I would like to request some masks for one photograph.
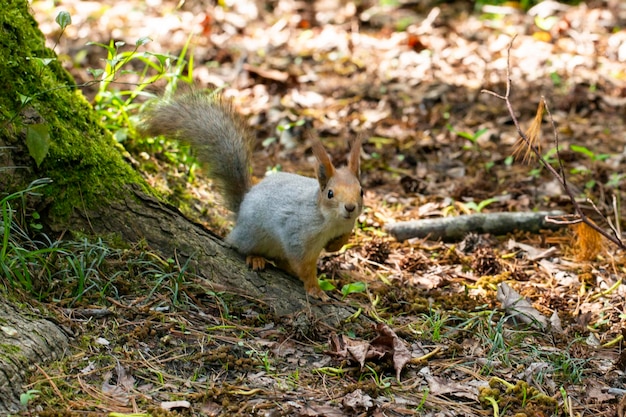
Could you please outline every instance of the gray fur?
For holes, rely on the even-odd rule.
[[[275,173],[270,175],[251,189],[242,202],[236,225],[226,240],[237,247],[242,253],[259,255],[272,259],[293,261],[304,258],[306,254],[313,253],[319,254],[330,239],[350,232],[354,225],[354,218],[351,222],[341,217],[324,217],[318,206],[319,182],[315,179],[288,173]],[[330,237],[319,231],[332,230],[334,235]]]
[[[160,102],[144,111],[144,119],[141,128],[144,134],[153,136],[162,135],[191,144],[195,150],[200,161],[206,163],[209,176],[214,180],[222,195],[229,210],[237,213],[245,195],[251,187],[250,160],[250,148],[251,139],[244,123],[233,109],[231,103],[217,95],[208,95],[196,92]]]

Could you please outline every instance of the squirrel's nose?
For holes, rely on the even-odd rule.
[[[356,207],[356,205],[352,203],[348,203],[350,204],[346,204],[345,207],[346,211],[350,213],[354,211]]]

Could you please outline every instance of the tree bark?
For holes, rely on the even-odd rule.
[[[67,337],[58,327],[48,320],[41,318],[33,318],[26,314],[23,308],[19,309],[0,297],[0,415],[17,412],[21,409],[20,395],[27,391],[23,387],[28,371],[34,369],[33,364],[59,359],[63,356],[68,346]]]

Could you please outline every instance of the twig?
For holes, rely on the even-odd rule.
[[[67,404],[66,400],[53,380],[37,363],[33,363],[33,364],[37,369],[44,377],[48,382],[55,393],[63,404],[67,406]]]
[[[420,357],[412,358],[410,361],[411,364],[421,364],[431,358],[438,354],[441,350],[441,346],[439,346],[435,348],[435,349],[428,353],[423,355]]]
[[[622,249],[626,249],[626,246],[622,240],[616,228],[611,226],[612,233],[610,233],[592,221],[583,211],[576,199],[566,179],[565,170],[559,152],[559,137],[556,125],[545,99],[542,95],[541,99],[545,106],[545,110],[548,115],[553,131],[554,139],[556,147],[556,155],[559,166],[560,173],[550,164],[549,164],[541,154],[537,146],[533,144],[522,130],[511,103],[510,96],[512,83],[510,73],[510,52],[516,36],[514,36],[511,41],[507,49],[506,86],[506,91],[505,95],[501,95],[489,90],[482,89],[481,92],[491,95],[501,100],[505,101],[507,109],[517,130],[518,134],[528,147],[535,155],[540,162],[558,181],[572,203],[575,213],[578,218],[571,220],[558,220],[546,217],[546,221],[558,224],[574,224],[582,222],[587,225]],[[595,211],[610,225],[610,221],[602,214],[595,204],[588,199],[591,203]]]

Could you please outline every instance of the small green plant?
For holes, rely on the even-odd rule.
[[[586,147],[580,145],[570,144],[570,150],[574,152],[579,153],[589,158],[593,162],[603,161],[610,158],[610,154],[597,154]]]
[[[464,203],[464,206],[468,209],[473,211],[477,213],[481,213],[484,208],[493,203],[498,201],[498,199],[496,198],[490,198],[481,201],[477,203],[473,201],[470,201],[466,203]]]
[[[564,350],[548,354],[548,361],[552,364],[554,375],[560,377],[565,382],[573,384],[579,384],[582,382],[586,365],[589,360],[571,357],[568,351]]]
[[[448,315],[444,313],[443,314],[438,310],[433,310],[419,315],[420,320],[417,320],[410,325],[411,330],[422,338],[426,338],[434,342],[438,342],[442,340],[443,336],[443,331],[449,319]]]
[[[570,146],[570,150],[577,153],[581,154],[589,158],[592,164],[601,161],[607,160],[610,156],[609,154],[596,154],[591,150],[586,147],[572,144]],[[570,173],[573,174],[590,175],[591,171],[588,167],[582,166],[577,166],[570,170]],[[594,188],[597,184],[596,179],[592,178],[585,182],[584,186],[585,190],[590,190]]]
[[[552,82],[555,87],[559,87],[563,85],[563,81],[561,76],[556,72],[551,72],[549,75]]]
[[[557,148],[551,148],[543,154],[542,158],[549,164],[553,166],[558,165],[558,159],[556,158],[557,154]],[[533,168],[529,171],[529,175],[537,180],[539,178],[544,168],[541,164],[538,168]]]
[[[57,15],[55,19],[55,21],[59,26],[62,29],[58,36],[52,49],[53,50],[55,50],[57,45],[64,33],[66,28],[71,24],[71,16],[69,12],[65,11],[60,11]]]
[[[344,300],[348,295],[352,294],[357,293],[362,293],[366,291],[367,287],[367,286],[364,282],[358,281],[356,282],[347,284],[342,287],[341,292],[343,296]]]
[[[626,174],[622,173],[611,173],[608,180],[606,184],[607,187],[616,189],[620,187],[624,179],[625,177],[626,179]]]
[[[141,278],[141,282],[154,283],[146,301],[162,286],[169,288],[172,294],[172,305],[179,305],[185,292],[180,289],[186,284],[187,271],[189,260],[181,266],[173,262],[162,261],[155,255],[145,252],[135,252],[112,248],[101,238],[94,241],[84,238],[72,241],[53,241],[41,232],[40,216],[35,212],[27,213],[27,196],[39,196],[39,190],[51,182],[48,178],[32,182],[26,189],[6,196],[0,200],[0,277],[10,287],[24,290],[40,300],[48,299],[51,295],[57,300],[66,300],[70,306],[80,301],[88,294],[104,300],[108,297],[119,297],[117,282],[132,282],[136,278]],[[133,254],[133,258],[127,261],[127,269],[120,268],[119,260],[126,258]]]
[[[261,352],[254,348],[251,348],[245,352],[248,356],[253,357],[260,361],[262,369],[268,374],[273,374],[274,368],[271,363],[269,356],[269,351],[265,351]]]
[[[64,272],[65,277],[64,282],[68,284],[74,281],[75,287],[73,295],[75,302],[80,300],[86,292],[99,287],[102,280],[100,270],[105,260],[110,254],[110,250],[100,238],[94,243],[90,243],[86,238],[81,241],[67,243],[73,250],[67,253],[65,257],[67,268]]]
[[[25,392],[20,394],[20,404],[25,407],[30,402],[38,396],[36,395],[40,393],[40,391],[38,390],[29,390]]]
[[[298,119],[298,120],[294,122],[284,123],[277,126],[277,130],[282,133],[284,131],[292,129],[295,127],[303,126],[304,125],[306,121],[303,119]]]
[[[488,375],[493,371],[494,364],[502,363],[502,366],[509,366],[512,360],[510,344],[505,340],[505,324],[509,317],[503,315],[499,317],[496,310],[479,312],[468,319],[461,327],[465,330],[470,332],[476,336],[486,350],[485,358],[486,360],[481,370],[481,374]]]
[[[24,211],[18,212],[14,209],[14,203],[21,207],[26,207],[26,198],[30,195],[39,196],[38,190],[49,184],[52,180],[45,178],[34,181],[25,189],[6,196],[0,200],[0,230],[2,237],[0,248],[0,270],[12,286],[31,292],[34,288],[35,277],[39,275],[50,275],[47,258],[52,254],[62,252],[58,245],[49,241],[45,235],[41,235],[42,240],[35,240],[30,237],[27,229],[28,217]]]
[[[471,146],[463,147],[466,149],[477,148],[478,144],[478,139],[489,130],[486,128],[482,128],[478,130],[474,133],[462,131],[459,131],[453,128],[451,124],[447,124],[447,128],[451,133],[455,134],[460,137],[464,138],[471,142]]]
[[[98,45],[107,51],[104,69],[92,69],[88,70],[99,85],[98,91],[94,99],[94,108],[102,118],[106,127],[113,131],[117,142],[123,142],[129,137],[133,124],[133,118],[142,103],[136,100],[139,97],[152,98],[153,94],[146,92],[145,88],[157,81],[162,79],[166,80],[165,96],[171,96],[176,89],[178,81],[192,83],[193,73],[193,58],[190,54],[189,61],[185,59],[188,51],[189,39],[178,57],[165,54],[146,52],[140,52],[139,48],[145,46],[150,42],[150,38],[140,38],[135,43],[133,49],[126,51],[120,50],[127,45],[120,41],[116,42],[112,41],[108,44],[96,43],[88,43],[88,45]],[[136,60],[144,67],[141,71],[131,69]],[[121,85],[129,88],[117,89]]]
[[[279,124],[276,129],[281,136],[286,132],[293,129],[294,127],[298,127],[302,126],[307,122],[303,119],[298,119],[297,121],[293,122]],[[272,136],[267,138],[262,142],[262,146],[266,148],[278,141],[278,137]]]
[[[425,407],[424,407],[428,397],[429,393],[430,392],[428,388],[425,388],[422,394],[420,401],[415,410],[416,411],[421,412],[419,411],[424,411]]]
[[[387,390],[391,387],[393,379],[392,377],[388,377],[383,374],[378,372],[371,366],[366,364],[365,367],[369,371],[360,375],[359,380],[360,381],[369,376],[371,376],[374,382],[379,389]]]
[[[336,288],[332,283],[330,280],[326,279],[326,275],[325,274],[321,274],[318,279],[318,284],[319,282],[320,288],[324,291],[332,291],[336,289]]]
[[[141,276],[152,283],[152,287],[146,296],[146,301],[151,300],[154,295],[162,288],[169,290],[171,297],[170,302],[175,306],[179,306],[184,304],[183,296],[186,292],[182,291],[187,284],[187,271],[190,265],[192,258],[188,258],[182,266],[178,265],[171,259],[165,260],[153,255],[148,259],[144,259],[132,261],[132,263],[142,267]],[[221,299],[216,293],[211,293],[216,296],[216,300],[221,301]],[[228,308],[222,303],[226,310],[226,315],[228,315]]]
[[[430,337],[433,342],[441,341],[442,337],[442,331],[448,319],[447,315],[444,312],[443,314],[438,310],[431,310],[430,315],[421,315],[426,318],[425,322],[423,323],[423,327],[430,333]]]
[[[561,395],[563,402],[564,411],[566,415],[571,415],[572,411],[570,410],[571,406],[571,400],[568,395],[566,389],[562,386],[558,388]]]

